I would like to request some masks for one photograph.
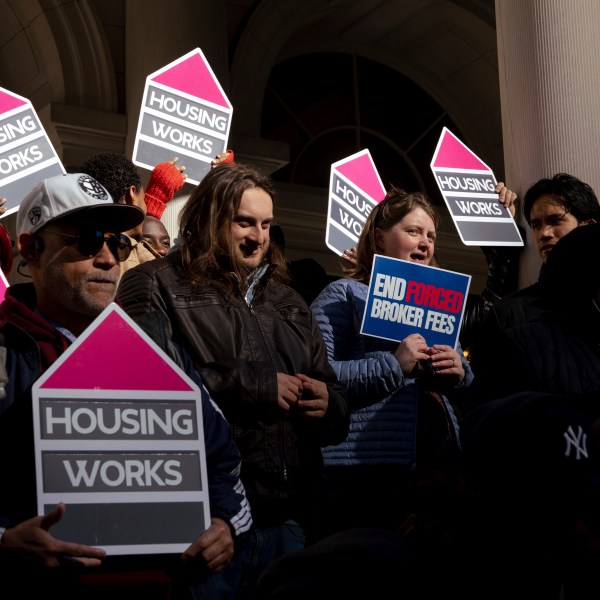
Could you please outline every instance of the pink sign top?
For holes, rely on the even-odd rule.
[[[192,96],[209,101],[214,104],[231,109],[231,105],[220,86],[217,79],[200,49],[198,48],[166,66],[162,69],[149,76],[149,79],[171,88],[184,92]]]
[[[64,361],[55,369],[41,385],[41,389],[66,389],[89,390],[93,389],[130,391],[135,390],[175,391],[189,392],[193,390],[189,384],[164,357],[160,352],[152,346],[113,308],[92,330],[86,330],[68,351]]]
[[[28,101],[20,96],[14,94],[5,89],[0,88],[0,115],[22,106],[28,104]]]
[[[6,290],[9,286],[9,283],[6,278],[3,272],[1,270],[0,273],[0,302],[2,302],[3,301],[5,296]]]
[[[453,134],[445,127],[438,142],[438,146],[430,167],[437,168],[452,168],[469,170],[484,171],[488,172],[491,169],[484,163],[465,145]]]
[[[375,201],[380,202],[384,199],[386,192],[372,159],[370,153],[366,150],[349,157],[349,159],[340,162],[333,165],[336,170],[343,175]]]

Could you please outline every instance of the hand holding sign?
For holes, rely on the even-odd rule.
[[[223,519],[212,517],[210,526],[182,553],[182,561],[190,565],[193,570],[197,568],[194,558],[201,557],[208,570],[212,572],[216,571],[223,567],[229,563],[234,554],[234,542],[229,525]]]
[[[409,376],[417,366],[420,360],[429,360],[429,348],[424,338],[419,333],[410,334],[400,342],[394,354],[400,365],[405,376]]]
[[[499,202],[508,210],[513,218],[515,217],[516,209],[517,194],[507,188],[503,182],[498,182],[495,188],[496,193],[498,193],[499,198]]]
[[[106,553],[103,549],[77,543],[65,542],[53,537],[50,532],[51,527],[60,522],[66,511],[64,503],[60,503],[44,515],[36,516],[13,527],[7,529],[2,537],[2,543],[7,549],[11,549],[15,552],[23,553],[24,558],[34,558],[46,568],[55,568],[59,566],[61,560],[69,559],[77,562],[86,567],[94,567],[99,566]]]
[[[436,344],[430,348],[430,356],[429,360],[436,375],[443,376],[450,378],[449,384],[453,386],[459,384],[463,379],[465,375],[461,357],[455,349],[446,345]]]
[[[148,184],[145,191],[145,200],[148,215],[153,216],[160,220],[167,205],[173,198],[177,191],[182,188],[187,178],[187,174],[184,173],[186,167],[182,165],[177,165],[179,157],[173,157],[171,160],[157,164],[152,171]]]
[[[394,354],[400,365],[405,376],[413,374],[418,367],[420,361],[429,362],[432,366],[435,375],[450,377],[449,385],[453,386],[459,384],[465,376],[462,360],[458,352],[450,346],[437,344],[428,348],[425,338],[417,333],[409,335],[400,342]]]

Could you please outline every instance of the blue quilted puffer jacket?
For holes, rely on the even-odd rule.
[[[328,285],[310,306],[324,338],[329,360],[340,382],[347,390],[352,413],[350,431],[345,441],[335,446],[328,446],[322,449],[325,462],[327,466],[340,466],[374,464],[397,464],[413,468],[416,460],[417,401],[421,379],[405,377],[394,353],[398,342],[360,334],[368,289],[367,285],[351,279],[340,279]],[[467,360],[463,358],[465,377],[457,388],[470,386],[473,379],[473,374]],[[458,427],[454,411],[447,398],[443,397],[457,433]],[[459,345],[456,350],[462,355],[462,350]]]

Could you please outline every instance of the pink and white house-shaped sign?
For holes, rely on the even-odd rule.
[[[168,161],[177,155],[180,160],[178,164],[186,166],[187,182],[197,184],[210,169],[210,162],[218,154],[227,149],[227,144],[231,123],[233,108],[200,48],[196,48],[147,77],[133,152],[133,163],[151,170],[157,163]]]
[[[66,172],[32,105],[27,99],[0,87],[0,198],[7,198],[3,217],[17,211],[22,199],[42,179],[62,174]]]
[[[499,201],[495,188],[497,182],[492,170],[449,130],[444,127],[440,136],[431,164],[434,177],[449,210],[462,241],[466,245],[523,246],[523,241],[517,226],[511,214]]]
[[[202,413],[201,389],[162,351],[115,302],[108,306],[69,348],[35,383],[32,391],[34,423],[38,511],[43,514],[62,501],[68,506],[64,518],[53,527],[53,534],[61,539],[104,548],[110,554],[180,553],[209,526],[210,518]]]
[[[345,250],[355,246],[362,231],[365,222],[373,207],[383,200],[386,192],[369,151],[365,149],[331,165],[328,214],[326,234],[326,243],[329,248],[341,256]]]

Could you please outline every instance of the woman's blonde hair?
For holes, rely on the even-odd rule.
[[[386,195],[385,199],[373,208],[366,221],[358,242],[356,267],[352,270],[347,270],[348,276],[364,283],[369,283],[374,255],[378,252],[375,234],[376,229],[387,231],[415,209],[420,208],[426,212],[432,220],[437,231],[439,224],[439,217],[433,205],[427,197],[421,192],[415,192],[409,193],[402,189],[392,186]]]

